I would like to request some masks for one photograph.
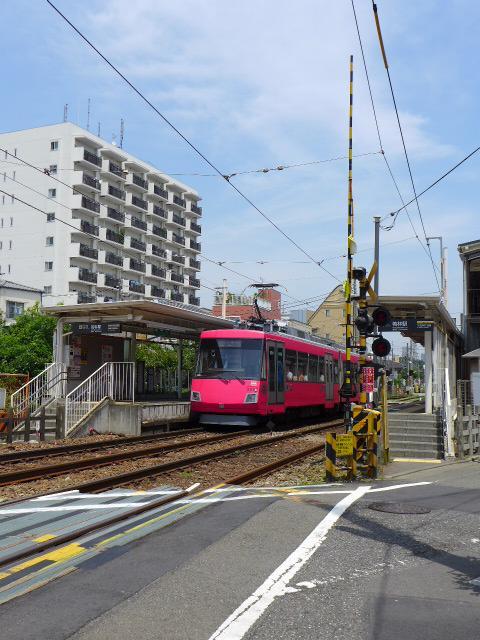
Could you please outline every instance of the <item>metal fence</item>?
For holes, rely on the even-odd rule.
[[[100,403],[107,398],[118,401],[133,402],[135,393],[135,363],[129,362],[112,362],[104,364],[68,394],[65,399],[65,430],[66,436]]]
[[[53,363],[47,366],[45,370],[21,387],[11,395],[11,406],[15,417],[24,415],[28,409],[30,414],[34,414],[40,407],[45,405],[55,398],[62,397],[65,391],[66,379],[66,366],[62,363]]]
[[[166,395],[176,395],[178,388],[178,374],[177,370],[173,370],[161,369],[157,367],[142,367],[143,363],[137,363],[137,390],[139,394],[147,396],[151,394]],[[190,371],[182,370],[181,375],[181,383],[180,390],[185,389],[190,390],[191,376]]]
[[[480,453],[480,407],[473,404],[473,398],[470,380],[459,380],[457,383],[457,417],[455,423],[455,435],[457,454],[459,458]]]

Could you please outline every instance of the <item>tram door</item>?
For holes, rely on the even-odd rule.
[[[268,404],[284,404],[285,377],[285,349],[283,344],[271,341],[267,341],[267,360],[268,368],[267,372],[268,380]]]
[[[325,399],[328,401],[332,401],[334,398],[334,365],[333,360],[331,355],[325,354]]]

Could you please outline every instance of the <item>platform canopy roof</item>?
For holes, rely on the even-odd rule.
[[[140,333],[148,333],[148,329],[158,331],[163,331],[173,337],[197,337],[204,330],[231,328],[235,325],[232,321],[211,315],[208,311],[199,309],[191,305],[166,301],[157,302],[145,300],[130,300],[117,302],[104,302],[70,305],[66,306],[62,305],[47,307],[43,309],[46,314],[71,323],[105,323],[118,322],[122,323],[122,331],[130,331]]]
[[[451,317],[440,296],[380,296],[375,304],[387,308],[394,319],[416,318],[418,320],[431,320],[454,340],[461,340],[462,334],[456,325],[455,320]],[[411,339],[420,344],[424,345],[425,331],[401,331],[402,335]]]

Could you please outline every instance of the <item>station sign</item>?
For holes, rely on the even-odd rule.
[[[385,332],[421,332],[432,331],[434,324],[434,320],[426,320],[409,317],[401,319],[397,318],[392,318],[391,322],[381,328],[382,333]]]
[[[93,322],[87,323],[72,323],[72,332],[75,334],[89,335],[96,334],[116,334],[120,333],[124,330],[122,327],[122,323],[118,322],[104,323],[95,323]]]

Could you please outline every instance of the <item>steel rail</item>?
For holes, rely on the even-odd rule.
[[[165,453],[192,447],[199,445],[211,444],[250,434],[248,429],[235,432],[205,437],[194,440],[188,440],[170,444],[163,444],[145,447],[141,447],[125,451],[75,460],[51,465],[42,465],[8,472],[0,473],[0,486],[6,486],[35,479],[60,475],[73,471],[99,467],[113,462],[130,460],[160,453]]]
[[[32,450],[16,451],[0,455],[0,464],[45,457],[52,457],[60,454],[81,452],[123,445],[152,441],[172,439],[172,438],[190,434],[203,432],[202,428],[194,428],[190,429],[179,429],[166,433],[146,435],[122,437],[114,440],[98,441],[86,443],[79,443],[68,445],[61,445],[49,447],[44,447]]]
[[[166,497],[155,500],[149,503],[112,517],[104,521],[85,526],[75,531],[38,544],[33,548],[23,550],[0,559],[0,567],[4,567],[15,562],[38,555],[72,541],[77,540],[88,534],[108,528],[136,516],[174,502],[191,495],[191,491],[187,489]],[[192,501],[199,497],[210,493],[221,486],[244,484],[297,461],[323,451],[325,447],[323,443],[295,453],[268,464],[257,467],[247,472],[228,479],[218,485],[198,492],[192,496]],[[331,423],[326,426],[341,426],[343,421],[337,421],[333,424]]]

